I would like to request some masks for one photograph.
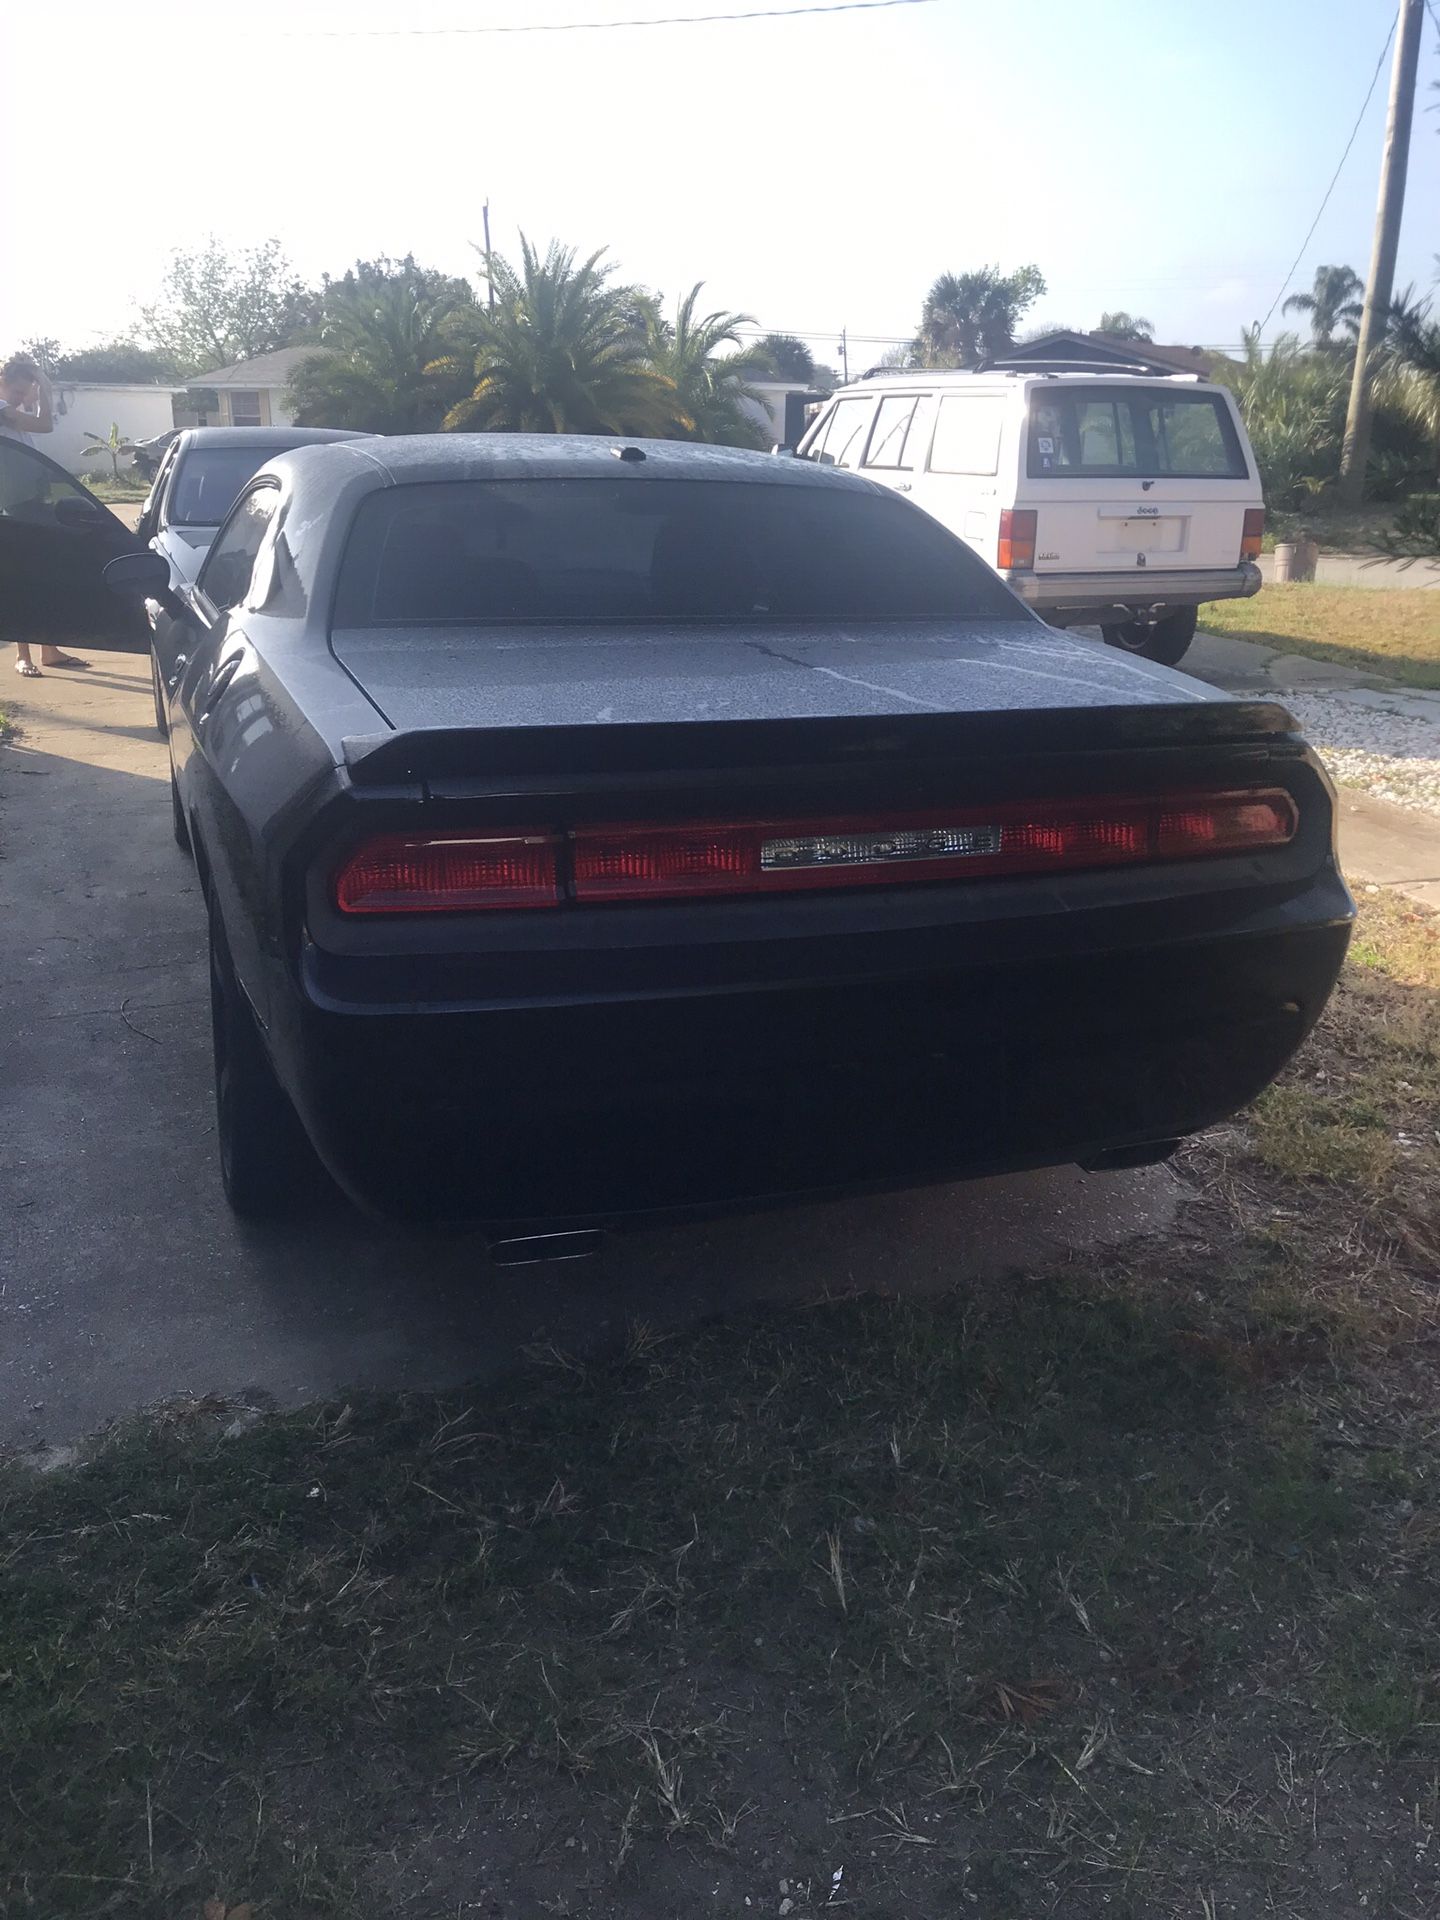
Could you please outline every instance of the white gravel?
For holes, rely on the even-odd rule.
[[[1281,692],[1275,698],[1292,713],[1338,783],[1440,817],[1440,694],[1360,691]]]

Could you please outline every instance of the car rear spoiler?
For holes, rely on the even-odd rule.
[[[941,760],[956,756],[987,758],[1154,747],[1235,746],[1296,735],[1298,725],[1284,708],[1270,701],[1206,700],[1172,706],[1142,705],[915,715],[494,728],[440,728],[347,737],[342,742],[344,765],[353,784],[364,787],[513,776],[578,777],[725,769],[872,764],[894,759]]]

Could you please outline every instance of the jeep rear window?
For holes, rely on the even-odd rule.
[[[968,547],[902,500],[842,486],[636,478],[434,482],[389,488],[367,496],[358,507],[342,560],[333,619],[335,629],[481,623],[705,621],[874,623],[937,619],[1029,619],[1025,609]]]
[[[1223,399],[1213,393],[1181,392],[1168,388],[1069,387],[1032,391],[1029,410],[1028,473],[1030,478],[1247,478],[1246,461],[1232,417]]]

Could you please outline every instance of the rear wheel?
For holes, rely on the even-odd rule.
[[[217,1133],[223,1186],[229,1206],[243,1218],[259,1221],[293,1216],[313,1188],[316,1170],[313,1153],[290,1102],[271,1067],[254,1016],[237,982],[222,927],[211,909],[209,954]]]
[[[1106,643],[1120,650],[1135,653],[1162,664],[1173,666],[1182,658],[1195,634],[1197,621],[1197,608],[1181,608],[1152,623],[1137,621],[1102,626],[1102,634]]]
[[[164,688],[158,659],[152,646],[150,656],[155,722],[159,736],[163,740],[168,738],[168,720],[164,700]]]

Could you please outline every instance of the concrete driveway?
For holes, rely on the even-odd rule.
[[[261,1232],[240,1228],[225,1210],[214,1165],[202,908],[192,868],[170,839],[166,751],[152,730],[147,663],[126,655],[90,653],[91,671],[23,683],[8,674],[2,692],[19,730],[0,752],[0,968],[8,989],[0,1052],[0,1446],[61,1445],[126,1411],[169,1396],[255,1393],[291,1405],[345,1386],[439,1385],[493,1373],[537,1340],[592,1349],[620,1336],[632,1319],[672,1328],[759,1299],[802,1299],[849,1288],[926,1291],[964,1280],[996,1281],[1169,1222],[1178,1187],[1165,1169],[1089,1178],[1070,1169],[621,1236],[595,1262],[496,1271],[474,1237],[418,1238],[376,1227],[338,1202],[303,1228]]]

